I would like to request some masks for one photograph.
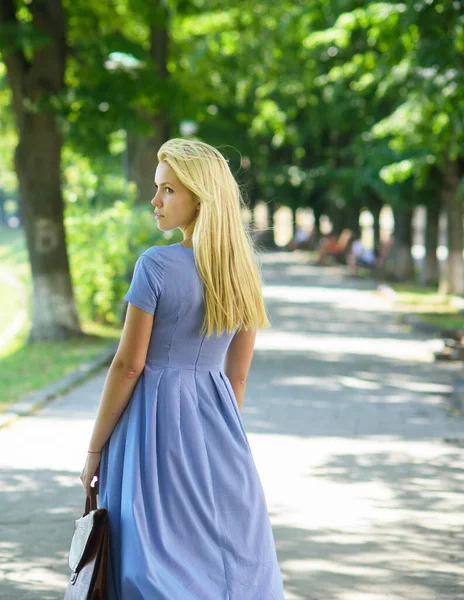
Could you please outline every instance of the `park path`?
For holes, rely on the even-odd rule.
[[[309,267],[304,253],[277,252],[262,255],[265,296],[273,327],[259,332],[242,413],[252,450],[265,490],[288,600],[463,600],[464,550],[464,514],[462,510],[463,450],[458,440],[464,438],[464,418],[447,410],[453,367],[434,365],[426,337],[403,330],[393,319],[387,298],[375,292],[372,282],[346,279],[341,269]],[[24,417],[0,431],[0,598],[6,600],[61,600],[68,573],[66,562],[74,520],[83,510],[83,496],[78,479],[106,372],[102,372],[30,417]]]

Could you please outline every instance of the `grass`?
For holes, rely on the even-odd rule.
[[[0,341],[0,356],[14,347],[14,341],[8,335],[8,341],[4,342],[9,329],[14,325],[16,319],[19,323],[21,312],[25,316],[30,299],[30,283],[31,277],[24,235],[21,231],[0,225],[0,282],[2,293],[0,300]]]
[[[24,234],[20,231],[0,226],[0,284],[3,292],[0,298],[0,339],[4,342],[0,347],[0,412],[6,409],[19,399],[50,384],[75,370],[83,363],[94,358],[120,338],[121,328],[103,326],[89,322],[81,322],[81,328],[87,336],[60,342],[47,342],[27,344],[27,337],[31,326],[30,313],[31,295],[32,291],[31,276]],[[14,322],[18,323],[13,336],[7,335]]]
[[[43,342],[31,344],[26,344],[24,340],[18,338],[18,348],[14,351],[1,358],[0,375],[0,412],[7,409],[16,401],[35,391],[37,391],[72,372],[82,364],[96,357],[120,338],[120,329],[106,328],[101,327],[97,334],[91,332],[95,330],[95,324],[82,324],[82,328],[89,337],[77,338],[60,342]]]
[[[462,313],[455,316],[448,316],[439,314],[430,314],[425,314],[420,317],[425,322],[434,326],[440,329],[464,329],[464,316]]]
[[[413,283],[394,283],[390,286],[397,292],[396,307],[402,311],[416,314],[421,320],[440,329],[464,329],[464,314],[456,304],[451,296],[442,295],[437,292],[436,288]]]

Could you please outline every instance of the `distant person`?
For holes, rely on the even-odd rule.
[[[349,229],[345,228],[337,238],[333,233],[322,240],[319,246],[317,254],[317,264],[321,266],[325,264],[329,256],[334,258],[339,262],[345,263],[346,253],[349,243],[353,236],[353,232]]]
[[[388,255],[392,245],[392,237],[386,243],[378,244],[372,249],[365,246],[360,239],[353,240],[348,249],[346,259],[349,274],[353,276],[357,274],[358,267],[375,268],[381,267]]]
[[[313,228],[312,232],[310,232],[306,229],[297,225],[295,234],[291,241],[287,244],[285,248],[292,251],[298,249],[311,249],[314,245],[315,240],[317,239],[318,233],[317,227]]]

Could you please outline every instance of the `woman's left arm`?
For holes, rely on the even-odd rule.
[[[81,474],[81,480],[87,495],[90,495],[90,483],[97,471],[100,461],[100,452],[108,440],[131,397],[132,393],[144,367],[154,319],[153,314],[148,313],[129,303],[120,342],[117,350],[107,374],[93,430],[88,447],[89,452],[85,466]]]

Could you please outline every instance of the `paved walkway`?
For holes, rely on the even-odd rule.
[[[308,267],[302,254],[275,253],[262,256],[266,286],[264,290],[274,328],[259,332],[242,414],[266,494],[288,600],[456,600],[464,598],[464,513],[462,509],[463,450],[456,438],[464,438],[464,419],[447,411],[453,367],[434,365],[427,338],[402,330],[392,319],[387,300],[373,291],[371,283],[345,279],[338,269]],[[0,433],[0,598],[7,600],[61,600],[68,573],[66,561],[74,520],[82,511],[84,498],[78,478],[106,373],[102,372],[78,389],[57,400],[32,417],[23,418]]]

